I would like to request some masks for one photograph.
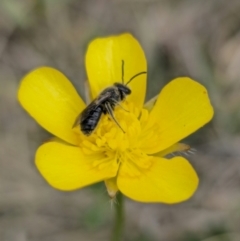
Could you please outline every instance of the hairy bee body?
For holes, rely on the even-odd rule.
[[[80,124],[80,128],[84,135],[90,135],[95,129],[102,115],[102,114],[106,114],[109,113],[114,119],[112,111],[114,110],[115,106],[119,104],[119,102],[123,101],[127,95],[131,94],[131,90],[126,86],[120,83],[115,83],[114,85],[103,90],[96,99],[93,100],[80,114],[77,118],[73,126],[74,127]]]
[[[92,132],[96,127],[102,115],[103,111],[101,106],[98,106],[98,107],[90,111],[89,115],[86,115],[86,113],[82,112],[80,122],[81,131],[86,135],[90,135]]]
[[[124,100],[126,96],[131,94],[131,90],[127,85],[134,79],[140,75],[148,73],[146,71],[140,72],[135,75],[124,85],[124,60],[122,60],[122,83],[115,82],[112,86],[105,89],[82,111],[76,119],[75,123],[74,123],[73,127],[80,125],[80,128],[83,134],[90,135],[96,128],[101,118],[102,114],[109,114],[112,119],[121,130],[125,133],[124,131],[116,119],[113,112],[116,105],[118,105],[124,109],[119,103]]]

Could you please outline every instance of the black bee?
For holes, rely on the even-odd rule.
[[[135,75],[124,85],[124,61],[122,61],[122,83],[114,83],[114,85],[105,89],[100,93],[98,97],[93,100],[79,115],[74,123],[73,128],[80,124],[81,131],[86,135],[90,135],[95,129],[102,115],[108,113],[116,124],[124,131],[115,118],[113,111],[116,105],[119,105],[121,108],[120,102],[124,100],[126,96],[131,94],[131,90],[127,85],[135,78],[140,75],[148,73],[146,72],[141,72]]]

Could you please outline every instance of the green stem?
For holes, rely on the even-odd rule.
[[[117,203],[115,205],[115,224],[113,228],[112,238],[111,241],[118,241],[123,240],[123,236],[124,220],[124,199],[123,195],[119,192],[117,196]]]

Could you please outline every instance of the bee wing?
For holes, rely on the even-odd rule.
[[[86,118],[88,118],[92,111],[93,111],[102,103],[98,103],[96,102],[98,101],[94,100],[77,116],[73,125],[72,128],[76,128],[75,127],[80,125],[82,121],[83,122]]]
[[[77,117],[72,127],[73,128],[79,125],[87,118],[88,118],[92,111],[93,111],[97,108],[105,101],[111,96],[111,93],[106,90],[103,92],[87,106]]]
[[[74,124],[73,124],[72,128],[74,128],[80,125],[81,121],[81,117],[82,113],[80,113],[75,120]]]

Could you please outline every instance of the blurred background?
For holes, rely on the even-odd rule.
[[[84,61],[86,48],[90,40],[96,37],[122,33],[129,30],[140,42],[145,51],[148,62],[148,88],[147,99],[155,96],[166,83],[177,76],[190,76],[206,86],[215,109],[214,120],[185,141],[198,151],[188,158],[200,176],[200,186],[193,198],[186,202],[178,205],[144,204],[126,200],[126,227],[123,241],[240,241],[240,235],[240,69],[240,0],[210,0],[206,1],[196,0],[90,0],[86,1],[70,0],[0,0],[0,241],[42,241],[109,240],[114,220],[114,211],[111,207],[104,185],[100,184],[74,192],[66,193],[55,190],[49,187],[34,167],[34,157],[37,147],[50,136],[27,115],[17,102],[16,95],[21,78],[31,69],[44,65],[52,66],[62,71],[73,83],[83,97],[86,77]]]

